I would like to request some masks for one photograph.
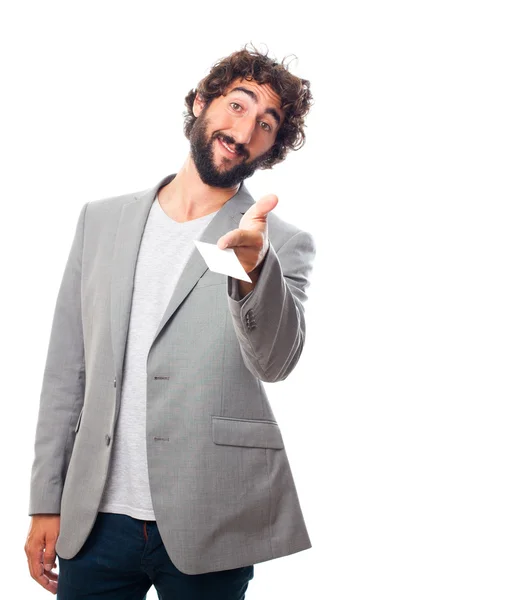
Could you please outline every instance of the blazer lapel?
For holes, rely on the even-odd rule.
[[[122,207],[116,235],[112,265],[111,296],[111,324],[113,353],[117,378],[121,381],[130,317],[135,271],[142,237],[152,204],[159,189],[174,179],[175,173],[164,178],[152,188],[137,196]],[[209,243],[216,243],[219,238],[230,230],[237,228],[242,215],[254,202],[243,181],[237,193],[224,204],[208,225],[199,239]],[[207,269],[206,264],[195,245],[175,287],[154,337],[152,344],[181,303]]]

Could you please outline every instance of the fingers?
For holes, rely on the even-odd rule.
[[[44,588],[52,593],[56,594],[58,585],[58,574],[50,570],[56,566],[56,556],[55,545],[57,537],[54,531],[50,533],[45,530],[40,530],[32,524],[24,549],[27,557],[29,570],[32,578],[40,584]],[[45,570],[45,566],[49,567],[49,570]]]
[[[264,240],[264,236],[261,232],[254,230],[236,229],[227,233],[218,240],[217,245],[220,249],[224,249],[228,247],[232,248],[236,247],[247,246],[253,247],[259,250],[263,249]]]
[[[217,245],[220,249],[225,249],[231,247],[240,245],[240,242],[243,238],[243,230],[239,229],[236,229],[229,232],[223,236],[218,240]]]
[[[51,571],[45,571],[43,561],[42,563],[43,553],[42,548],[34,547],[28,547],[26,544],[26,553],[31,577],[36,581],[44,588],[49,591],[56,594],[58,585],[58,574]]]

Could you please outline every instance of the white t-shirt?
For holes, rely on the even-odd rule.
[[[158,327],[172,294],[177,281],[195,246],[193,240],[197,240],[218,211],[196,219],[180,223],[168,216],[161,207],[156,196],[149,213],[139,251],[134,281],[130,320],[124,364],[121,403],[116,425],[107,481],[99,508],[99,512],[122,513],[141,520],[155,520],[150,491],[148,474],[146,437],[147,355]]]

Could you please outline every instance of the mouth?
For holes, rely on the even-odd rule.
[[[236,150],[232,148],[219,136],[220,137],[217,137],[218,144],[225,154],[233,158],[235,157],[239,157],[240,155]]]

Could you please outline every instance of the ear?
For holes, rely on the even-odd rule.
[[[195,117],[198,117],[202,111],[206,103],[198,91],[194,100],[192,109]]]

